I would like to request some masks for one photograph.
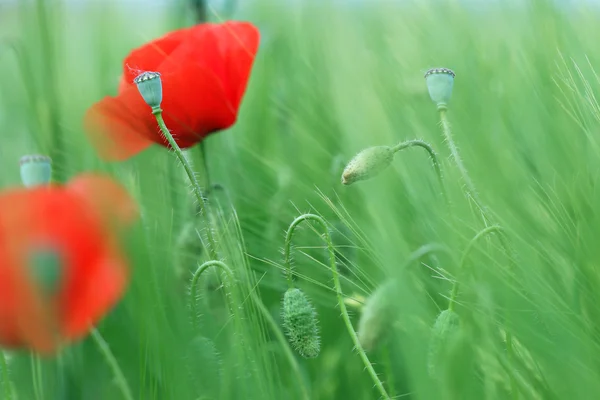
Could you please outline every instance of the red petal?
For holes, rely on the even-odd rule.
[[[150,109],[139,94],[135,86],[129,86],[122,94],[116,97],[107,97],[92,106],[87,112],[84,119],[84,128],[93,144],[97,149],[102,159],[115,161],[122,161],[144,150],[153,143],[149,138],[153,136],[156,129],[155,121]]]
[[[128,280],[128,270],[125,262],[114,255],[97,262],[85,276],[79,275],[77,280],[72,282],[71,290],[65,292],[62,301],[66,308],[63,319],[62,330],[63,336],[71,341],[86,335],[89,331],[118,301],[124,293]]]
[[[158,68],[179,45],[187,38],[190,28],[185,28],[171,32],[140,47],[132,51],[125,59],[123,65],[123,79],[126,84],[134,85],[133,80],[141,73],[147,71],[156,71]]]
[[[6,191],[0,195],[0,288],[0,340],[8,345],[22,344],[41,352],[49,352],[65,338],[60,336],[60,332],[70,332],[64,324],[70,320],[71,310],[75,307],[79,316],[87,312],[88,321],[96,321],[106,310],[107,298],[115,299],[115,288],[124,284],[122,276],[100,270],[100,266],[106,266],[108,260],[116,260],[114,265],[125,266],[116,252],[113,237],[98,216],[80,196],[62,188],[50,186]],[[36,247],[55,250],[62,260],[61,278],[54,294],[44,293],[29,267],[29,260]],[[76,304],[80,296],[85,297],[97,277],[102,277],[102,286],[96,286],[96,295],[100,299],[98,305],[86,303],[87,311]],[[107,283],[110,278],[115,282]]]
[[[235,122],[239,106],[245,90],[259,42],[259,31],[250,23],[229,22],[224,24],[205,24],[192,28],[189,34],[190,38],[183,43],[170,56],[168,61],[160,66],[158,70],[162,73],[163,89],[163,114],[167,125],[178,141],[198,142],[209,133],[228,128]]]
[[[137,205],[123,186],[120,185],[107,176],[91,174],[81,174],[69,181],[66,189],[80,196],[87,201],[92,208],[97,211],[102,219],[108,222],[113,222],[120,226],[130,225],[138,216],[138,210]]]

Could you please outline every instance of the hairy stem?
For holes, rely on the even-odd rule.
[[[442,194],[447,204],[448,203],[448,199],[444,184],[443,177],[439,161],[437,155],[432,147],[427,143],[419,139],[415,139],[402,142],[392,148],[395,153],[404,149],[416,146],[420,147],[424,149],[428,152],[438,179],[442,192]]]
[[[160,130],[168,142],[184,169],[192,185],[192,189],[197,201],[201,208],[200,212],[205,215],[206,220],[209,221],[210,217],[208,211],[207,204],[203,196],[202,191],[189,162],[181,149],[172,136],[162,117],[162,111],[159,107],[152,111],[158,123]],[[210,222],[207,226],[208,249],[211,258],[217,259],[216,244],[211,227]]]
[[[274,332],[277,339],[283,348],[290,365],[294,371],[300,384],[303,397],[306,400],[310,399],[299,366],[283,334],[267,308],[263,304],[254,291],[250,291],[250,296],[257,307],[262,316]],[[216,260],[211,260],[200,265],[194,274],[191,282],[190,293],[190,305],[193,319],[196,317],[196,302],[197,284],[200,277],[208,268],[213,267],[219,268],[224,272],[231,285],[235,282],[235,277],[233,271],[224,262]],[[230,304],[231,311],[234,311],[234,305]]]
[[[287,273],[288,285],[293,288],[293,272],[290,259],[291,244],[295,230],[299,224],[305,221],[312,221],[318,223],[324,231],[323,235],[327,245],[330,260],[330,267],[333,277],[334,285],[339,306],[343,320],[357,352],[359,355],[378,390],[385,400],[390,398],[364,350],[352,325],[344,300],[344,296],[341,287],[339,275],[337,268],[334,249],[330,236],[327,224],[323,218],[314,214],[305,214],[296,218],[291,224],[286,234],[284,250],[284,263]]]

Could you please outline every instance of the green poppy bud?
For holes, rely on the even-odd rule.
[[[30,187],[40,185],[45,185],[50,183],[52,171],[51,164],[51,160],[49,157],[42,155],[25,155],[20,160],[20,173],[22,182],[26,187]]]
[[[283,304],[283,324],[291,346],[302,356],[306,358],[314,358],[318,356],[320,352],[320,341],[317,314],[308,298],[300,289],[294,288],[287,290],[284,295]]]
[[[362,311],[358,326],[357,334],[362,347],[367,351],[373,350],[392,328],[394,319],[395,305],[393,299],[397,298],[397,294],[399,290],[398,284],[395,280],[391,280],[377,288],[367,299]]]
[[[160,77],[160,73],[147,71],[139,75],[134,79],[134,83],[136,84],[139,91],[145,102],[154,110],[159,109],[162,101],[162,82]]]
[[[436,376],[437,367],[447,345],[458,332],[459,324],[459,318],[458,314],[450,310],[444,310],[439,315],[436,320],[432,329],[429,347],[428,362],[428,368],[430,376]]]
[[[452,93],[453,85],[455,74],[452,70],[445,68],[435,68],[427,71],[425,75],[426,82],[431,99],[438,107],[438,109],[445,109]]]
[[[370,179],[378,174],[389,166],[393,160],[395,152],[392,147],[386,146],[376,146],[365,149],[356,155],[347,165],[342,174],[342,183],[345,185],[349,185],[358,181]]]

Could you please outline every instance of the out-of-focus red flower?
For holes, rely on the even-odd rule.
[[[175,31],[133,50],[124,60],[123,73],[117,97],[106,97],[88,110],[84,120],[85,129],[102,157],[109,160],[121,160],[131,157],[154,143],[169,147],[159,130],[156,121],[149,108],[140,95],[133,79],[143,71],[160,72],[163,88],[162,106],[164,119],[179,146],[183,148],[191,147],[211,133],[228,128],[235,123],[240,105],[245,91],[260,40],[259,30],[251,23],[230,21],[220,24],[207,23]]]
[[[43,353],[52,352],[57,346],[83,337],[120,299],[127,285],[129,275],[127,263],[117,244],[117,229],[123,228],[137,217],[137,208],[124,189],[108,178],[94,175],[81,175],[64,186],[39,186],[31,189],[17,188],[0,192],[0,347],[25,347]]]

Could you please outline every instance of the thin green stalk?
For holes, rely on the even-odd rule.
[[[204,172],[204,186],[208,188],[212,187],[211,179],[210,177],[210,173],[206,148],[206,144],[204,140],[199,143],[199,144],[202,160]]]
[[[106,341],[102,337],[98,331],[95,328],[91,330],[91,335],[112,371],[117,385],[121,391],[122,395],[125,400],[133,400],[133,396],[130,388],[126,379]]]
[[[474,247],[481,239],[490,234],[494,233],[498,233],[502,234],[503,230],[499,225],[493,225],[495,226],[490,226],[482,230],[475,235],[468,244],[461,258],[459,268],[459,273],[463,272],[466,264],[466,260],[472,251]],[[454,282],[451,293],[448,309],[452,311],[454,310],[454,307],[458,293],[459,287],[459,279],[456,279]]]
[[[439,111],[443,134],[452,156],[465,184],[468,193],[476,205],[480,209],[485,224],[492,220],[487,208],[481,201],[476,191],[475,187],[461,158],[457,147],[452,136],[450,124],[447,115],[447,108],[441,107]],[[515,266],[514,256],[510,247],[500,234],[500,243],[504,251],[508,257],[511,269]],[[507,353],[509,360],[513,358],[512,335],[506,329]],[[511,394],[513,399],[518,399],[518,393],[515,379],[513,377],[512,372],[509,372],[511,383]],[[449,309],[452,309],[458,289],[457,282],[455,282],[450,300]],[[494,227],[490,226],[482,231],[483,232],[487,229]],[[496,230],[501,229],[500,227],[496,226]]]
[[[31,360],[31,364],[33,379],[33,385],[34,395],[36,400],[42,400],[43,398],[42,394],[43,390],[43,385],[41,367],[39,356],[36,354],[31,354],[30,358]]]
[[[471,197],[477,206],[485,214],[486,212],[480,200],[474,185],[462,160],[455,142],[452,136],[450,124],[447,115],[447,110],[442,107],[439,111],[443,134],[452,156],[464,182],[469,196]]]
[[[256,305],[261,314],[275,334],[276,338],[280,343],[292,368],[297,376],[298,381],[300,385],[303,397],[306,400],[310,399],[301,372],[300,368],[284,336],[279,327],[271,315],[269,311],[258,297],[254,291],[250,291],[250,296]],[[234,273],[225,263],[217,260],[211,260],[200,265],[194,274],[191,282],[190,293],[190,305],[193,319],[196,315],[196,302],[197,284],[200,277],[208,268],[213,267],[219,268],[224,271],[230,284],[235,282]],[[230,304],[231,311],[235,310],[234,305]]]
[[[4,392],[3,398],[7,400],[13,400],[12,385],[10,379],[9,373],[8,364],[6,360],[6,357],[3,351],[0,351],[0,367],[2,371],[2,377]]]
[[[442,192],[444,198],[447,204],[448,203],[448,199],[444,184],[443,177],[441,169],[436,152],[434,150],[430,145],[422,140],[418,139],[415,139],[402,142],[392,148],[395,153],[404,149],[416,146],[420,147],[424,149],[428,152],[438,179]]]
[[[42,59],[44,60],[44,68],[46,75],[42,80],[44,87],[45,102],[48,108],[51,140],[50,156],[54,163],[53,179],[60,183],[66,182],[66,161],[64,143],[59,123],[58,96],[56,86],[56,76],[54,72],[55,62],[53,50],[52,37],[48,23],[48,18],[46,6],[46,0],[36,0],[38,22],[41,44]]]
[[[209,211],[205,200],[203,196],[202,191],[189,162],[183,152],[174,139],[166,125],[162,116],[162,111],[159,107],[152,110],[160,129],[164,136],[167,140],[185,171],[192,185],[192,190],[201,208],[201,214],[204,214],[206,219],[209,223],[207,225],[207,233],[209,253],[211,258],[217,259],[216,244],[211,227]]]
[[[341,314],[348,332],[359,355],[378,390],[385,400],[390,398],[364,350],[352,325],[344,300],[344,295],[341,288],[339,274],[337,268],[334,249],[330,236],[327,224],[324,219],[317,215],[313,214],[305,214],[296,218],[291,224],[286,234],[284,249],[284,266],[287,272],[288,285],[293,288],[293,271],[290,259],[291,242],[295,231],[298,225],[304,221],[313,221],[317,223],[322,227],[324,232],[323,236],[327,244],[330,261],[330,268],[332,272],[335,290]]]

